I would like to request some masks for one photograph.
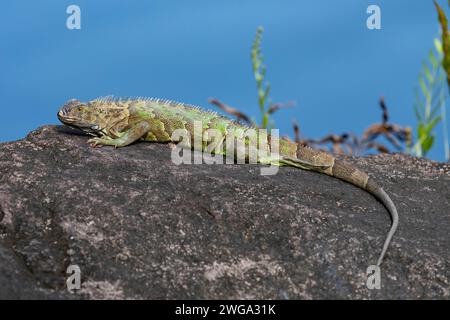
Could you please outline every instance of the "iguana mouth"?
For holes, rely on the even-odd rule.
[[[68,117],[66,116],[65,115],[64,109],[61,109],[57,114],[58,119],[65,125],[89,135],[97,137],[99,137],[103,134],[104,135],[103,129],[97,130],[92,129],[92,125],[85,125],[75,124],[77,121],[77,119]]]

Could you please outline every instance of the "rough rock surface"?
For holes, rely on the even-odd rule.
[[[200,299],[230,298],[309,299],[450,298],[450,166],[399,154],[346,159],[366,171],[384,186],[396,204],[400,215],[400,226],[383,264],[381,290],[369,290],[366,286],[366,268],[376,261],[390,224],[390,218],[384,207],[367,193],[353,186],[324,175],[283,167],[275,176],[260,176],[259,165],[176,165],[171,162],[169,145],[140,143],[124,148],[92,148],[86,143],[87,137],[57,126],[46,126],[30,133],[24,140],[0,144],[0,298],[129,299]],[[81,268],[82,289],[70,294],[66,287],[66,268],[74,263]]]

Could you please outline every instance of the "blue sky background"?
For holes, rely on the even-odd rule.
[[[212,108],[207,102],[208,97],[215,97],[254,116],[258,115],[255,84],[250,64],[250,49],[257,26],[264,26],[263,50],[274,101],[296,101],[297,107],[276,113],[275,120],[282,134],[292,135],[291,122],[295,117],[300,124],[302,133],[309,138],[318,138],[330,133],[349,131],[361,134],[366,127],[380,120],[379,97],[385,95],[393,123],[415,126],[416,122],[412,108],[419,70],[439,31],[434,7],[431,0],[412,1],[408,0],[347,0],[343,1],[327,0],[266,0],[193,0],[105,1],[80,0],[62,1],[48,0],[32,1],[16,0],[1,3],[0,18],[0,142],[22,138],[31,130],[43,124],[57,123],[56,110],[69,98],[88,100],[102,95],[129,96],[149,96],[173,99]],[[373,31],[366,29],[367,7],[370,3],[380,5],[382,12],[382,30]],[[66,9],[71,3],[81,6],[82,30],[66,29]],[[444,160],[441,127],[436,130],[438,141],[429,156],[434,159]]]

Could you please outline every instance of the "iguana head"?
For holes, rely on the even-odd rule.
[[[73,99],[65,103],[62,108],[58,111],[57,116],[60,121],[64,124],[81,130],[89,135],[98,136],[105,135],[107,128],[111,128],[118,120],[123,119],[122,113],[125,111],[121,106],[102,103],[102,101],[94,100],[87,103],[80,102],[79,100]]]

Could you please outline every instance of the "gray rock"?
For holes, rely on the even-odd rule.
[[[171,162],[169,145],[140,143],[124,148],[92,148],[86,143],[87,137],[58,126],[46,126],[33,131],[23,140],[0,144],[0,298],[77,299],[214,299],[218,298],[293,299],[398,299],[450,298],[450,166],[401,154],[346,158],[352,163],[365,170],[383,185],[398,207],[400,226],[382,266],[381,290],[369,290],[366,286],[366,268],[375,263],[390,225],[390,218],[384,207],[367,193],[351,185],[321,174],[283,167],[275,176],[260,176],[259,165],[176,165]],[[78,265],[81,270],[82,289],[70,294],[66,287],[68,265]]]

